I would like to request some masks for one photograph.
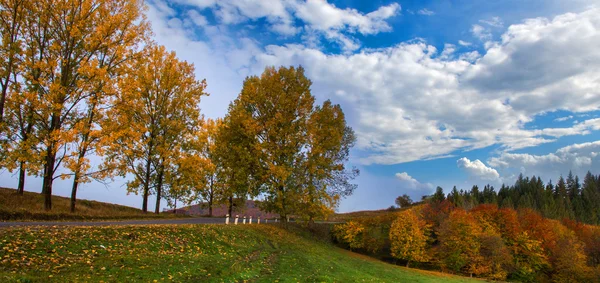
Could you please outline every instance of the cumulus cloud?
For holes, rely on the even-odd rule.
[[[492,166],[498,168],[505,175],[521,173],[528,175],[543,176],[546,180],[551,178],[555,180],[558,176],[567,172],[571,171],[575,174],[582,176],[589,170],[594,171],[600,170],[600,141],[575,144],[558,149],[556,152],[543,155],[538,155],[522,153],[503,153],[498,157],[491,158],[488,163]]]
[[[235,24],[244,22],[250,20],[265,18],[271,25],[272,30],[285,35],[294,35],[298,30],[293,25],[293,17],[288,10],[287,1],[273,1],[251,0],[240,1],[230,0],[176,0],[177,3],[197,8],[202,10],[208,8],[212,9],[219,22],[225,24]]]
[[[470,176],[483,180],[494,181],[498,180],[500,176],[497,170],[487,166],[482,162],[479,159],[472,161],[465,157],[464,157],[457,160],[458,167],[466,171]]]
[[[309,0],[305,2],[298,2],[294,5],[295,11],[295,15],[305,23],[314,29],[325,31],[340,30],[348,29],[353,32],[358,32],[362,34],[375,34],[386,31],[392,30],[385,20],[397,14],[400,10],[400,5],[396,3],[381,7],[374,11],[367,14],[364,14],[354,9],[349,8],[341,9],[332,4],[324,0]]]
[[[207,112],[225,112],[227,103],[238,93],[245,75],[261,73],[267,65],[302,65],[313,82],[313,93],[320,99],[332,99],[343,106],[350,124],[357,133],[357,145],[354,157],[364,164],[391,164],[450,156],[459,150],[470,150],[498,144],[505,150],[513,150],[552,142],[563,136],[587,134],[600,128],[600,120],[590,119],[565,128],[525,128],[539,114],[559,110],[582,112],[600,108],[600,49],[592,47],[600,45],[600,21],[597,8],[578,14],[568,14],[549,19],[526,20],[522,23],[508,27],[501,40],[495,43],[481,55],[476,51],[456,54],[455,45],[447,44],[442,51],[422,40],[409,41],[389,47],[349,54],[331,54],[307,45],[273,45],[262,47],[252,39],[229,34],[223,26],[204,26],[209,40],[194,40],[184,26],[178,25],[172,20],[178,18],[174,11],[151,4],[149,15],[159,42],[176,51],[181,58],[196,63],[198,78],[207,78],[209,92],[219,94],[205,99],[207,103],[219,101],[220,106],[207,108]],[[361,27],[352,20],[344,19],[341,24],[323,24],[321,28],[335,31],[327,36],[335,37],[337,28],[341,27],[361,32]],[[392,15],[396,8],[386,6],[375,11],[380,19]],[[342,33],[346,45],[361,44]],[[332,6],[333,11],[354,12]]]
[[[471,28],[471,32],[474,36],[478,38],[482,41],[486,41],[491,39],[492,35],[489,29],[484,27],[483,26],[478,24],[474,24]]]
[[[395,176],[399,181],[402,187],[402,189],[408,189],[410,190],[417,191],[425,193],[429,193],[433,191],[434,187],[432,184],[428,183],[422,183],[415,179],[407,173],[405,172],[401,172],[403,173],[396,173]]]
[[[484,54],[473,53],[468,56],[444,56],[434,47],[421,40],[402,43],[392,47],[346,55],[326,54],[319,50],[300,45],[270,46],[257,57],[258,69],[265,65],[303,65],[314,82],[314,93],[323,98],[333,97],[342,104],[357,134],[360,160],[365,164],[393,164],[446,156],[458,150],[469,150],[500,144],[504,150],[513,150],[552,142],[562,136],[586,134],[598,129],[598,120],[591,119],[567,128],[528,129],[524,126],[535,120],[537,115],[561,109],[573,112],[589,111],[600,107],[600,49],[593,47],[600,45],[600,21],[598,8],[581,13],[561,15],[551,19],[527,20],[520,24],[510,26],[502,36],[502,40],[491,45]],[[446,55],[452,54],[447,47]]]
[[[305,1],[289,0],[277,0],[273,1],[255,0],[238,1],[234,0],[176,0],[182,4],[200,9],[211,9],[221,24],[235,24],[265,18],[269,24],[272,31],[285,36],[295,35],[303,29],[307,32],[318,32],[328,40],[336,42],[346,51],[352,51],[358,49],[361,45],[350,34],[358,33],[368,35],[391,31],[391,26],[385,21],[398,14],[401,9],[401,5],[394,3],[380,7],[376,10],[365,14],[353,8],[339,8],[325,0],[309,0]],[[303,26],[295,26],[296,19],[301,22]]]

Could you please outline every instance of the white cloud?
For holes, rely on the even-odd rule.
[[[322,32],[326,38],[336,41],[347,51],[352,51],[357,49],[361,46],[353,39],[344,34],[344,32],[355,33],[356,32],[367,35],[391,31],[391,28],[386,21],[389,18],[397,15],[401,8],[399,4],[395,3],[385,6],[380,7],[376,10],[367,14],[364,14],[354,9],[347,8],[341,9],[330,3],[324,0],[309,0],[305,2],[297,2],[293,5],[295,16],[300,19],[305,23],[307,29]]]
[[[489,20],[481,20],[478,22],[485,24],[486,24],[493,27],[503,27],[503,21],[498,17],[493,17]]]
[[[459,45],[467,47],[472,45],[472,43],[466,41],[460,40],[458,42]]]
[[[491,158],[488,163],[497,168],[505,175],[521,173],[531,176],[531,175],[542,176],[546,180],[551,178],[555,180],[562,174],[563,175],[572,170],[575,175],[583,176],[588,170],[595,171],[600,170],[600,141],[575,144],[558,149],[556,152],[542,155],[507,153],[503,153],[498,157]]]
[[[492,36],[490,30],[478,24],[474,24],[471,29],[471,33],[476,37],[482,41],[486,41],[490,40]]]
[[[568,115],[570,116],[561,117],[554,119],[554,121],[559,122],[561,122],[569,120],[573,118],[573,115]]]
[[[425,8],[420,10],[417,13],[421,15],[431,16],[436,14],[432,11]]]
[[[170,50],[176,51],[179,58],[195,64],[196,78],[201,79],[207,78],[207,90],[211,95],[202,99],[202,113],[210,117],[223,116],[227,110],[227,104],[239,93],[244,77],[249,75],[249,66],[254,56],[260,51],[256,43],[251,39],[245,37],[233,38],[227,29],[221,26],[216,26],[205,24],[203,29],[210,41],[194,40],[195,24],[202,24],[202,19],[196,19],[192,25],[181,24],[180,18],[189,18],[190,12],[178,15],[166,2],[154,1],[148,7],[146,14],[151,24],[157,42],[164,45]],[[195,0],[197,4],[212,5],[209,0],[205,2]],[[204,105],[219,105],[219,107],[208,107]]]
[[[202,27],[208,24],[208,22],[206,18],[197,11],[195,10],[188,10],[187,14],[189,18],[196,26],[201,27]]]
[[[242,1],[230,0],[177,0],[176,2],[201,9],[211,9],[221,24],[237,24],[253,20],[265,18],[269,24],[272,31],[285,36],[295,35],[303,29],[294,25],[296,20],[300,20],[306,33],[316,31],[326,38],[338,43],[346,51],[353,51],[359,48],[361,44],[349,35],[357,33],[368,35],[391,31],[390,27],[386,20],[398,14],[401,9],[400,4],[394,3],[380,7],[376,10],[366,14],[351,8],[342,9],[324,0],[309,0],[305,1],[291,0],[276,0],[272,1],[256,0],[246,0]]]
[[[576,15],[567,14],[551,20],[528,20],[517,26],[510,26],[500,42],[496,43],[482,55],[477,52],[455,54],[455,45],[446,45],[442,52],[420,40],[403,43],[391,47],[350,54],[327,54],[314,47],[295,45],[261,47],[251,39],[230,34],[224,26],[209,26],[204,28],[210,41],[193,40],[185,26],[174,23],[175,12],[159,5],[151,5],[149,15],[159,42],[178,52],[178,56],[195,63],[199,78],[207,78],[209,91],[215,95],[205,99],[206,105],[221,105],[217,107],[204,107],[209,116],[222,115],[226,110],[226,105],[239,92],[244,76],[259,73],[268,65],[302,65],[313,82],[313,93],[321,100],[330,98],[343,106],[350,124],[355,130],[358,137],[355,158],[366,164],[391,164],[449,156],[457,150],[469,150],[500,144],[507,151],[551,142],[562,136],[586,134],[599,128],[600,121],[591,119],[566,128],[525,129],[525,125],[539,114],[561,109],[576,112],[588,111],[600,107],[600,51],[592,46],[600,46],[600,22],[595,16],[599,10],[592,10]],[[361,44],[351,38],[335,31],[327,35],[333,40],[345,41],[345,45]],[[565,51],[567,44],[578,51],[577,56]],[[529,60],[537,63],[528,68]],[[384,17],[392,12],[380,12]],[[541,48],[537,45],[549,46],[553,48]]]
[[[482,180],[495,181],[499,179],[499,174],[496,170],[492,168],[487,166],[482,162],[479,159],[472,161],[465,157],[464,157],[457,160],[458,167],[464,170],[471,176]]]
[[[288,10],[289,1],[280,0],[276,1],[250,0],[239,1],[233,0],[176,0],[176,2],[203,10],[208,8],[212,9],[215,15],[222,24],[236,24],[251,20],[256,20],[264,17],[271,25],[272,30],[284,35],[292,35],[296,34],[298,30],[293,25],[293,17]]]
[[[455,45],[446,43],[444,46],[444,48],[440,56],[440,58],[444,59],[448,59],[453,55],[456,50],[456,46]]]
[[[324,0],[309,0],[303,3],[296,3],[295,8],[295,15],[302,20],[313,29],[325,31],[340,30],[348,29],[352,31],[356,31],[362,34],[374,34],[392,30],[385,20],[397,14],[400,10],[400,5],[396,3],[381,7],[375,11],[365,14],[353,9],[348,8],[344,9],[340,9]]]
[[[405,172],[401,172],[403,173],[396,173],[395,176],[399,181],[402,187],[401,189],[406,189],[415,191],[419,191],[425,193],[429,193],[433,191],[434,187],[432,184],[428,183],[422,183],[412,177],[407,173]]]
[[[500,144],[507,151],[552,142],[561,136],[586,134],[598,128],[598,121],[593,119],[567,128],[528,129],[524,126],[535,119],[537,115],[561,109],[574,112],[588,111],[600,108],[600,48],[600,21],[597,8],[582,13],[561,15],[551,20],[538,19],[525,21],[521,24],[510,26],[502,37],[502,41],[491,44],[484,54],[474,53],[451,56],[450,48],[445,48],[447,55],[421,40],[403,43],[396,46],[346,55],[327,54],[319,50],[300,45],[269,46],[257,58],[256,73],[265,65],[303,65],[314,83],[313,92],[320,98],[333,98],[335,102],[341,103],[357,135],[358,158],[364,163],[393,164],[446,156],[458,150],[469,150]]]

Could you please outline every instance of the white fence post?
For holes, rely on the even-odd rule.
[[[257,220],[257,224],[260,224],[260,215]]]
[[[246,216],[244,216],[243,219],[243,224],[246,224]]]
[[[238,223],[238,221],[239,215],[236,215],[234,223],[236,226]]]
[[[226,225],[229,224],[229,214],[226,215],[225,223]]]
[[[265,221],[265,223],[268,223],[268,218],[266,218]]]
[[[249,224],[252,224],[252,216],[249,216]]]

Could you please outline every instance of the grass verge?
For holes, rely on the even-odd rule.
[[[52,196],[52,201],[53,207],[51,211],[44,211],[44,197],[42,194],[30,192],[24,192],[24,195],[19,195],[16,190],[7,188],[0,188],[0,221],[20,221],[43,220],[47,221],[76,220],[105,220],[138,219],[171,218],[176,216],[172,214],[164,214],[144,213],[139,209],[131,207],[101,202],[81,199],[77,201],[75,214],[70,212],[70,199],[65,197],[56,196]]]
[[[469,278],[403,268],[349,252],[325,243],[312,240],[270,225],[150,225],[140,226],[33,228],[14,228],[0,230],[0,282],[75,282],[79,281],[110,282],[159,282],[164,281],[187,282],[468,282]]]

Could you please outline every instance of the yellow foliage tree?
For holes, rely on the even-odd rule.
[[[411,209],[400,212],[394,221],[391,226],[389,235],[391,243],[391,255],[395,257],[406,261],[406,266],[409,267],[410,262],[425,262],[429,260],[427,249],[430,240],[429,236],[431,232],[429,225],[420,217],[416,209]]]
[[[5,131],[4,120],[6,105],[7,101],[12,85],[19,84],[17,78],[21,68],[22,55],[23,47],[22,42],[24,18],[26,6],[29,1],[25,0],[0,0],[0,29],[2,32],[2,37],[0,43],[0,137],[3,137]]]
[[[341,197],[350,195],[357,186],[349,182],[359,174],[358,169],[346,170],[345,163],[349,157],[349,152],[355,142],[354,130],[347,126],[344,114],[339,105],[333,105],[328,99],[322,106],[318,105],[311,114],[307,126],[307,147],[306,156],[301,167],[298,168],[294,178],[307,179],[301,194],[300,202],[298,206],[297,213],[307,218],[310,224],[315,218],[324,217],[333,213]]]
[[[26,134],[35,134],[38,143],[35,147],[40,149],[40,159],[26,160],[32,154],[23,154],[29,145],[15,147],[21,162],[42,163],[43,187],[42,191],[45,196],[45,209],[50,210],[52,206],[51,199],[53,181],[57,178],[68,178],[68,174],[59,173],[59,168],[63,165],[78,164],[85,169],[85,160],[72,152],[76,152],[80,149],[71,145],[78,140],[78,136],[87,136],[86,127],[80,127],[80,121],[84,121],[92,103],[104,94],[107,88],[115,84],[114,78],[106,74],[111,72],[106,61],[120,62],[125,59],[129,50],[146,31],[146,24],[142,17],[143,5],[141,1],[131,0],[101,0],[93,1],[73,0],[23,1],[24,7],[21,38],[24,48],[20,62],[20,72],[19,79],[24,85],[12,105],[25,108],[11,111],[15,115],[25,112],[24,117],[13,118],[33,122],[36,128]],[[79,159],[74,162],[67,162],[72,158]],[[21,132],[20,139],[26,139]]]
[[[340,107],[328,101],[321,106],[314,108],[314,98],[310,91],[311,82],[304,74],[304,68],[267,68],[260,77],[254,76],[246,78],[240,95],[230,106],[224,129],[226,138],[223,143],[230,145],[237,144],[237,152],[247,156],[241,166],[231,167],[233,176],[237,168],[245,167],[244,171],[252,176],[253,186],[266,196],[261,204],[265,210],[279,213],[283,225],[286,225],[288,215],[306,216],[309,220],[332,211],[340,197],[350,194],[355,187],[348,182],[358,174],[358,170],[346,171],[343,163],[347,160],[349,148],[354,144],[354,135],[351,128],[346,126],[345,119]]]
[[[473,217],[464,210],[457,209],[452,211],[447,219],[441,223],[438,233],[438,239],[440,243],[440,255],[443,266],[455,272],[465,272],[473,274],[477,272],[478,265],[481,261],[480,250],[480,243],[478,237],[481,232],[481,229]]]
[[[365,227],[361,223],[353,221],[348,221],[347,223],[335,225],[332,231],[333,236],[337,239],[337,241],[346,245],[351,249],[355,250],[364,248],[365,246],[363,236],[364,238]]]
[[[205,81],[200,82],[196,80],[193,65],[178,60],[174,52],[167,52],[163,46],[149,44],[131,65],[132,73],[123,79],[119,87],[121,91],[117,96],[103,126],[110,129],[112,134],[106,137],[107,153],[105,168],[115,168],[120,176],[132,175],[133,179],[128,182],[128,190],[137,194],[141,192],[143,196],[142,210],[146,213],[148,206],[148,198],[153,188],[157,197],[155,213],[159,211],[166,175],[175,175],[168,171],[182,166],[174,166],[182,156],[181,151],[186,140],[192,139],[192,135],[199,123],[200,114],[199,103],[206,87]]]

